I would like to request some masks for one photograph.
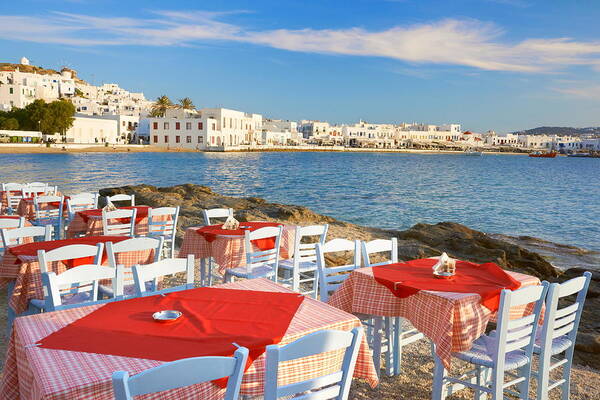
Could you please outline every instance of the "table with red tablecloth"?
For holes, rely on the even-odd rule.
[[[240,229],[234,230],[227,230],[221,229],[222,224],[202,227],[191,227],[186,229],[181,247],[179,253],[178,257],[186,257],[190,254],[194,255],[197,259],[203,259],[211,257],[215,260],[219,267],[218,271],[222,274],[228,269],[235,268],[246,265],[245,253],[246,253],[245,239],[244,235],[246,230],[255,230],[263,227],[278,226],[283,224],[272,222],[240,222]],[[283,225],[282,236],[280,242],[280,258],[287,259],[293,253],[294,233],[294,227]],[[263,243],[253,243],[259,248]]]
[[[96,236],[103,235],[102,209],[91,209],[77,212],[72,220],[69,224],[67,230],[67,237],[70,238],[81,235],[90,236]],[[148,234],[148,212],[151,207],[147,206],[131,206],[127,207],[119,207],[119,209],[136,209],[135,235],[140,236]],[[164,221],[172,218],[167,215],[156,216],[156,220]],[[128,220],[122,221],[117,221],[111,220],[110,223],[128,223]]]
[[[483,334],[489,321],[494,318],[498,306],[496,301],[482,302],[482,296],[492,298],[488,282],[483,288],[474,286],[471,292],[461,286],[461,279],[457,276],[454,281],[434,278],[432,272],[432,266],[439,260],[435,259],[421,259],[398,264],[406,278],[396,285],[385,282],[385,270],[377,270],[378,267],[362,268],[353,271],[350,275],[328,300],[329,304],[348,312],[380,316],[393,316],[406,318],[416,328],[436,344],[436,352],[447,368],[449,366],[452,352],[466,351],[471,348],[473,341]],[[515,280],[518,284],[511,288],[540,284],[540,280],[532,276],[510,271],[505,271],[509,278],[505,283],[512,285]],[[435,290],[426,290],[422,274],[411,274],[409,268],[422,272],[426,270],[430,274]],[[511,309],[511,317],[516,318],[532,311],[532,305]],[[457,261],[457,271],[461,271],[461,265],[471,264],[468,268],[476,268],[477,264]],[[475,279],[471,275],[464,280]],[[394,264],[385,267],[394,268]],[[501,288],[497,292],[498,297]]]
[[[5,214],[8,207],[8,191],[0,191],[0,214]],[[20,190],[12,190],[9,192],[13,195],[20,196],[22,195],[22,191]],[[40,193],[36,193],[36,195],[43,195],[46,193],[42,192],[38,192]],[[60,196],[60,193],[55,194]]]
[[[80,244],[96,245],[97,243],[118,242],[129,238],[122,236],[95,236],[69,239],[46,242],[35,242],[11,247],[6,251],[0,266],[0,286],[4,286],[11,280],[16,281],[13,293],[9,300],[9,306],[18,314],[26,310],[30,299],[44,299],[41,277],[37,256],[37,251],[43,249],[47,251],[67,245]],[[136,264],[147,264],[154,261],[154,250],[142,250],[121,253],[117,253],[116,258],[117,263],[129,266]],[[48,269],[58,274],[71,267],[76,266],[76,263],[52,262]],[[106,255],[103,259],[103,264],[106,264]],[[86,263],[93,260],[85,260]]]
[[[158,330],[188,323],[180,329],[191,334],[196,328],[199,332],[182,344],[170,337],[171,345],[161,350],[152,348],[143,358],[134,356],[135,351],[143,351],[144,346],[153,344],[151,337],[146,344],[144,335],[139,334],[139,341],[132,350],[123,345],[128,340],[94,350],[94,340],[87,343],[77,335],[78,328],[99,336],[98,323],[91,313],[102,312],[102,307],[129,308],[125,305],[110,304],[87,306],[17,318],[9,344],[0,389],[5,398],[51,399],[55,400],[76,398],[113,399],[111,376],[114,371],[124,370],[133,375],[159,365],[175,356],[163,351],[176,347],[178,357],[195,354],[193,341],[205,342],[209,331],[218,332],[224,322],[223,332],[227,340],[218,346],[196,346],[199,355],[227,350],[231,353],[236,349],[230,344],[235,338],[257,352],[251,352],[256,358],[245,372],[240,392],[241,396],[261,396],[264,390],[265,354],[260,350],[261,336],[267,339],[262,345],[275,342],[284,345],[316,331],[330,329],[349,331],[362,325],[355,316],[310,298],[301,298],[295,293],[267,279],[254,279],[188,291],[188,297],[195,291],[230,290],[232,299],[239,295],[239,291],[253,291],[252,296],[264,297],[270,293],[288,296],[300,299],[301,303],[286,324],[287,328],[262,317],[291,311],[288,306],[282,308],[280,301],[272,301],[268,304],[256,303],[248,314],[248,319],[259,317],[265,322],[262,327],[242,329],[245,318],[238,318],[244,311],[234,312],[234,319],[222,314],[216,317],[218,324],[194,325],[184,321],[148,328],[152,335],[173,336],[179,332],[161,334]],[[341,365],[343,352],[337,351],[281,363],[279,369],[279,384],[284,385],[335,372]],[[221,399],[225,391],[218,383],[206,382],[160,393],[160,399]],[[364,379],[373,387],[379,382],[367,342],[363,336],[353,377]],[[139,313],[140,302],[164,302],[168,305],[170,293],[165,298],[156,300],[135,299],[129,312],[144,320],[137,324],[157,324],[149,321],[151,308]],[[198,311],[213,310],[212,306],[198,307]],[[96,314],[100,320],[110,313]],[[242,322],[239,328],[234,328],[237,321]],[[214,320],[207,311],[206,318]],[[186,309],[183,318],[192,310]],[[171,302],[179,302],[178,297]],[[76,343],[70,343],[69,337]]]
[[[35,206],[33,198],[24,198],[20,200],[16,213],[19,215],[24,217],[28,220],[34,220],[36,216],[35,211]],[[60,202],[46,202],[39,205],[41,210],[56,209],[60,207]],[[66,200],[69,198],[67,196],[63,198],[63,217],[66,217],[68,215],[67,204]]]

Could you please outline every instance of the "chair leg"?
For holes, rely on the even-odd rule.
[[[376,316],[374,317],[373,340],[373,359],[375,368],[378,375],[380,375],[381,359],[381,344],[382,340],[381,336],[382,330],[383,317]]]
[[[492,371],[492,400],[503,400],[504,390],[503,385],[504,387],[504,375],[503,371],[499,371],[497,368]]]
[[[566,381],[562,385],[562,400],[570,400],[570,379],[572,363],[574,350],[574,344],[565,352],[565,357],[569,361],[562,366],[563,370],[563,379]]]
[[[207,286],[212,286],[212,257],[208,257],[208,261],[207,274],[208,279]],[[225,281],[225,276],[224,278],[224,283]]]
[[[394,374],[398,376],[401,372],[402,350],[402,342],[401,340],[403,332],[403,325],[404,319],[396,316],[394,324],[394,335],[393,339],[394,345],[393,359],[394,367]]]
[[[441,400],[446,398],[445,377],[447,376],[447,372],[443,364],[440,359],[435,352],[435,345],[432,344],[432,353],[435,363],[433,375],[433,381],[432,400]]]
[[[538,359],[537,383],[537,387],[536,398],[539,400],[548,398],[549,377],[549,373],[551,358],[551,356],[546,357],[541,353]]]
[[[529,400],[529,389],[531,372],[530,365],[527,365],[518,369],[519,373],[519,376],[526,378],[524,381],[518,384],[519,400]]]
[[[393,376],[394,374],[395,349],[394,342],[394,337],[393,333],[395,330],[394,321],[395,323],[395,318],[389,317],[385,317],[384,322],[384,329],[387,347],[387,350],[385,354],[386,362],[385,368],[387,376]]]

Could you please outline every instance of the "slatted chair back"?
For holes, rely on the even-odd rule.
[[[24,197],[22,190],[22,189],[17,192],[17,190],[10,190],[6,191],[7,203],[8,208],[10,209],[9,212],[13,211],[12,212],[12,213],[16,212],[20,202]]]
[[[48,186],[47,184],[39,183],[31,183],[24,186],[22,190],[22,194],[24,198],[34,198],[41,195],[44,196],[56,195],[57,190],[57,186]]]
[[[164,238],[164,242],[168,246],[170,258],[174,256],[175,240],[177,229],[177,222],[180,209],[179,207],[160,207],[162,208],[148,209],[148,236],[159,236]]]
[[[398,245],[397,238],[393,238],[389,239],[378,239],[366,242],[367,241],[361,241],[361,247],[363,263],[363,267],[370,267],[398,263]],[[371,261],[372,259],[371,255],[376,254],[380,254],[384,253],[388,256],[386,261],[376,263]]]
[[[49,226],[31,226],[12,229],[1,229],[0,231],[2,239],[2,243],[4,247],[13,246],[24,244],[24,239],[31,238],[35,241],[48,241],[52,240],[53,227],[48,225]]]
[[[505,370],[504,366],[507,353],[517,350],[522,350],[529,359],[532,360],[533,348],[535,342],[536,332],[548,285],[545,281],[543,285],[529,286],[513,291],[504,289],[501,293],[500,304],[498,315],[497,329],[494,344],[492,348],[494,353],[492,358],[494,363],[495,369],[502,376]],[[526,306],[532,303],[535,304],[533,312],[526,316],[514,319],[510,319],[510,312],[512,308]]]
[[[106,250],[108,262],[108,265],[116,269],[119,266],[117,261],[119,253],[127,253],[137,251],[143,251],[152,250],[154,257],[152,262],[155,263],[161,260],[161,252],[163,245],[163,237],[157,237],[153,238],[147,237],[141,237],[137,238],[133,238],[114,243],[110,242],[106,242]],[[123,271],[123,286],[134,284],[132,265],[122,265]],[[123,295],[124,293],[116,291],[115,296]]]
[[[82,265],[67,270],[59,274],[52,272],[46,272],[42,273],[42,279],[45,295],[45,303],[44,307],[45,311],[54,311],[74,307],[88,305],[98,301],[98,289],[100,280],[112,280],[114,293],[119,292],[118,287],[122,285],[120,270],[105,266],[93,265]],[[70,296],[69,302],[63,303],[64,296]]]
[[[316,270],[316,243],[324,244],[325,242],[328,229],[328,224],[322,225],[298,226],[295,227],[294,241],[294,252],[292,258],[293,267],[292,278],[292,290],[296,291],[300,291],[300,272],[301,266],[314,265],[314,270]],[[315,281],[315,286],[317,286]]]
[[[8,183],[2,183],[2,191],[21,191],[26,184],[18,183],[14,182],[10,182]]]
[[[223,400],[234,400],[238,399],[242,379],[248,355],[248,349],[239,346],[232,357],[200,357],[183,359],[163,364],[130,377],[128,371],[120,371],[114,372],[112,378],[115,400],[131,400],[136,396],[153,393],[189,386],[222,378],[229,377]]]
[[[266,265],[270,266],[274,272],[274,279],[277,279],[279,262],[280,242],[282,234],[282,225],[275,227],[266,227],[251,231],[247,230],[245,231],[246,263],[246,271],[250,274],[254,268],[260,267]],[[274,243],[273,247],[265,250],[258,249],[252,242],[258,240],[263,240],[266,239],[274,239]]]
[[[137,213],[137,209],[134,208],[130,209],[119,209],[111,211],[102,210],[103,235],[122,236],[134,236],[135,228],[135,221]]]
[[[20,228],[24,226],[25,220],[22,216],[18,218],[0,218],[0,229],[9,229]]]
[[[38,261],[40,270],[42,273],[51,271],[50,266],[52,262],[61,262],[83,258],[93,257],[93,263],[89,263],[100,267],[104,248],[104,243],[99,243],[96,245],[88,245],[80,244],[68,245],[54,249],[49,251],[41,250],[38,251]]]
[[[70,221],[72,220],[77,212],[92,209],[98,209],[98,194],[94,193],[81,193],[71,196],[66,201],[67,209]]]
[[[137,296],[152,295],[157,293],[159,279],[166,276],[181,273],[185,273],[185,284],[171,287],[160,292],[176,291],[186,289],[193,287],[194,281],[194,255],[188,255],[187,258],[171,258],[162,260],[151,264],[143,265],[138,264],[133,266],[133,274]],[[148,292],[146,282],[152,282],[152,289]]]
[[[535,349],[540,355],[540,359],[538,371],[538,384],[537,399],[544,399],[548,397],[548,391],[554,388],[562,386],[563,398],[569,398],[570,371],[579,324],[592,274],[586,271],[583,276],[571,279],[561,284],[555,283],[551,284],[549,288],[546,303],[544,322],[536,343],[539,347]],[[551,383],[549,379],[551,370],[563,365],[563,378]],[[554,358],[558,359],[558,354],[565,351],[565,357],[553,364]],[[570,301],[566,298],[576,294],[575,302]]]
[[[213,209],[202,209],[204,220],[204,226],[211,225],[218,223],[213,219],[222,219],[224,223],[229,216],[233,217],[233,208],[217,208]]]
[[[36,196],[33,198],[35,213],[34,225],[52,225],[54,228],[55,238],[60,240],[60,233],[62,232],[63,222],[63,216],[64,196]],[[53,206],[49,206],[49,203],[53,203]],[[57,208],[54,207],[57,203]]]
[[[348,277],[351,272],[355,269],[360,268],[361,264],[360,247],[360,241],[356,240],[354,241],[337,238],[322,244],[316,244],[317,264],[319,280],[320,301],[327,302],[331,293],[333,293]],[[326,266],[325,256],[329,253],[340,253],[343,252],[351,252],[352,263],[343,265],[333,266]]]
[[[118,194],[111,196],[106,196],[105,198],[108,205],[109,202],[114,203],[115,201],[120,202],[127,202],[131,203],[128,205],[133,206],[135,206],[135,195],[133,194],[130,195],[126,194]]]
[[[265,400],[275,400],[281,398],[290,398],[298,396],[305,400],[330,399],[344,400],[348,398],[352,378],[363,334],[363,327],[358,327],[349,332],[333,330],[318,331],[303,337],[285,346],[273,345],[268,346],[266,352],[265,389]],[[278,385],[278,371],[279,363],[311,356],[327,352],[345,350],[343,360],[338,371],[308,380],[285,385]]]

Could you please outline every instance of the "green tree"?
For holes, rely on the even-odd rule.
[[[49,109],[48,105],[44,100],[38,99],[26,106],[20,114],[22,114],[20,118],[21,124],[22,127],[27,130],[31,130],[42,131],[42,122],[45,126],[49,126],[49,121],[51,117],[49,113]],[[47,134],[53,134],[52,132]]]
[[[187,109],[191,110],[195,109],[195,107],[191,98],[187,97],[183,98],[178,100],[178,107],[183,109]]]
[[[161,95],[163,96],[158,97],[151,109],[150,116],[153,117],[164,117],[167,109],[168,109],[174,106],[170,99],[165,95]]]
[[[65,135],[67,130],[73,125],[74,119],[73,115],[74,115],[76,110],[74,105],[70,101],[66,100],[58,100],[48,104],[48,112],[50,116],[51,124],[52,128],[56,134],[56,132],[60,133],[61,135]]]
[[[0,120],[0,129],[11,130],[18,130],[19,128],[19,122],[16,118],[12,117],[10,118],[4,118]]]

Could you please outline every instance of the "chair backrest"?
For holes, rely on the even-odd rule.
[[[38,183],[31,183],[23,186],[22,191],[23,197],[28,198],[35,197],[41,195],[56,195],[57,190],[57,186],[48,186],[47,184],[36,182]]]
[[[106,200],[108,204],[108,202],[112,202],[119,201],[119,202],[124,201],[130,202],[130,206],[135,206],[135,195],[121,194],[115,194],[117,195],[110,196],[106,196]]]
[[[398,247],[397,238],[393,238],[389,239],[378,239],[367,242],[362,240],[361,245],[363,264],[364,267],[370,267],[398,263]],[[379,253],[389,254],[388,260],[377,263],[371,262],[371,258],[370,255]]]
[[[202,209],[204,220],[204,225],[211,225],[216,223],[211,219],[221,219],[226,220],[229,216],[233,216],[233,208],[216,208],[214,209]]]
[[[249,274],[254,268],[267,264],[274,270],[275,274],[274,276],[277,277],[279,261],[280,243],[282,232],[282,225],[275,227],[266,227],[257,229],[253,231],[245,230],[245,237],[246,259],[246,270]],[[260,249],[253,244],[254,240],[274,239],[273,247],[263,250]]]
[[[45,226],[31,226],[12,229],[1,229],[2,242],[4,247],[13,246],[23,244],[25,238],[31,238],[35,241],[48,241],[52,240],[53,227],[49,225]],[[42,239],[40,240],[34,240],[36,239]]]
[[[63,208],[64,196],[35,196],[34,199],[35,215],[35,219],[39,221],[47,220],[62,219],[63,213]],[[43,206],[49,203],[58,203],[58,208],[50,207]]]
[[[191,287],[194,283],[194,255],[188,255],[187,258],[168,258],[151,264],[143,265],[137,264],[133,266],[133,274],[137,295],[141,296],[146,295],[151,295],[157,292],[159,278],[169,275],[173,275],[182,272],[186,272],[186,283],[182,285],[177,286],[166,289],[166,291],[180,290]],[[153,282],[152,290],[148,293],[146,286],[146,282]]]
[[[149,369],[131,377],[127,371],[120,371],[114,372],[112,378],[115,400],[131,400],[136,396],[189,386],[199,383],[211,381],[222,378],[228,377],[227,386],[224,396],[224,400],[231,400],[238,399],[241,383],[248,355],[248,349],[239,346],[232,357],[199,357],[183,359],[163,364],[157,367]]]
[[[566,336],[575,344],[580,319],[592,275],[590,272],[586,272],[580,277],[574,278],[561,284],[555,283],[551,284],[547,296],[544,322],[540,336],[542,350],[550,351],[553,340],[561,336]],[[569,305],[565,305],[565,300],[560,300],[577,293],[575,302],[569,302]]]
[[[148,234],[154,236],[159,235],[164,237],[166,241],[173,241],[175,238],[177,225],[177,221],[180,208],[178,207],[163,207],[159,208],[150,208],[148,211]]]
[[[21,217],[17,218],[0,218],[0,229],[10,229],[19,228],[24,226],[25,221],[24,217]]]
[[[513,291],[505,289],[501,293],[500,303],[497,320],[497,329],[493,345],[493,361],[498,371],[504,371],[504,365],[507,353],[517,350],[523,350],[528,358],[531,360],[536,337],[536,333],[542,308],[548,287],[548,283],[543,281],[542,285],[529,286]],[[511,308],[527,306],[534,302],[533,312],[523,317],[512,319],[510,315]]]
[[[293,260],[295,268],[303,262],[316,262],[316,243],[325,244],[326,236],[328,229],[328,224],[322,225],[300,226],[295,226],[294,247]],[[303,239],[309,237],[315,238],[318,240],[309,242]]]
[[[8,190],[6,191],[7,203],[8,207],[12,208],[14,212],[15,211],[16,211],[20,201],[24,198],[23,193],[21,188],[20,191],[12,190]]]
[[[137,213],[137,209],[134,208],[130,209],[119,209],[111,211],[102,210],[103,234],[105,235],[113,235],[134,236],[135,226],[135,220]]]
[[[41,250],[38,251],[38,257],[39,267],[41,272],[49,272],[50,268],[49,267],[50,263],[60,261],[64,261],[89,257],[94,257],[93,264],[100,266],[101,264],[104,247],[104,243],[99,243],[95,245],[76,244],[63,246],[49,251]]]
[[[117,269],[109,267],[97,265],[82,265],[70,269],[57,275],[55,272],[46,272],[42,273],[42,280],[45,296],[45,311],[53,311],[66,308],[63,304],[63,296],[80,296],[75,298],[76,306],[83,306],[98,300],[98,288],[100,280],[112,279],[114,292],[117,292],[116,286],[123,286],[119,281],[120,274],[117,273]],[[89,294],[85,297],[81,297],[82,294]],[[69,307],[75,306],[70,302]]]
[[[361,263],[360,250],[360,242],[357,240],[353,241],[339,238],[327,242],[322,245],[316,244],[317,265],[319,281],[320,301],[327,302],[330,294],[336,290],[355,268],[360,268]],[[329,253],[339,253],[342,252],[351,252],[352,263],[348,264],[328,267],[325,260],[325,255]]]
[[[74,216],[76,212],[82,211],[90,209],[98,209],[98,194],[92,193],[80,193],[69,197],[66,201],[69,217],[70,221]]]
[[[363,331],[362,327],[357,327],[350,332],[331,330],[318,331],[303,337],[285,346],[273,345],[268,346],[266,352],[265,387],[264,400],[275,400],[281,397],[294,397],[303,393],[302,399],[335,399],[340,400],[348,398],[351,383],[355,365],[362,339]],[[305,381],[279,386],[278,381],[278,367],[280,362],[302,358],[336,350],[338,351],[345,350],[343,360],[338,371]]]
[[[2,191],[21,191],[26,184],[11,182],[9,183],[3,183],[2,186]]]

